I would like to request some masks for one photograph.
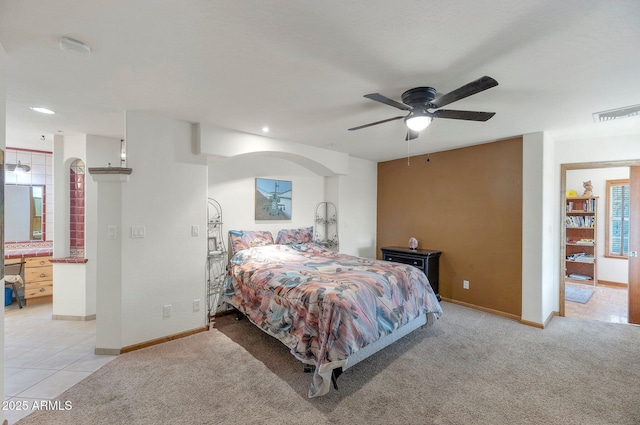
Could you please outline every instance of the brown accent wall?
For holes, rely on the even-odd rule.
[[[441,250],[439,289],[442,297],[521,316],[522,278],[522,137],[431,154],[429,163],[426,155],[412,157],[408,167],[406,158],[378,163],[377,248],[378,259],[381,246],[408,246],[409,237],[417,237],[420,248]],[[463,280],[470,281],[470,290],[463,289]]]

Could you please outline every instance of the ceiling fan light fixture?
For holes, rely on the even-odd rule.
[[[410,130],[418,132],[423,130],[429,126],[433,118],[424,111],[412,111],[404,120],[406,125]]]

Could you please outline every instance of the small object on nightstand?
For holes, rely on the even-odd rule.
[[[418,241],[416,238],[412,237],[409,240],[409,247],[411,250],[415,250],[418,246]]]

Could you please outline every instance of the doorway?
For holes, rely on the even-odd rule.
[[[628,259],[605,254],[605,248],[609,246],[609,240],[605,235],[608,195],[608,189],[605,184],[605,180],[629,179],[632,170],[640,170],[640,160],[632,161],[615,161],[569,164],[561,164],[562,222],[563,229],[565,225],[565,210],[567,203],[567,191],[576,191],[578,197],[582,196],[584,190],[582,182],[587,181],[593,176],[594,191],[592,196],[597,197],[598,227],[596,241],[596,250],[593,279],[582,281],[571,279],[565,279],[568,265],[567,238],[570,234],[566,231],[561,232],[560,303],[560,315],[579,317],[618,323],[632,323],[640,308],[640,303],[628,294],[637,291],[638,278],[632,271],[632,265],[637,259]],[[565,301],[566,292],[576,292],[574,288],[582,292],[591,293],[586,302]],[[630,205],[637,207],[640,203],[637,194],[630,197]]]

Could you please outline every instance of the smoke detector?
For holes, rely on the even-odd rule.
[[[58,42],[59,48],[63,51],[70,53],[76,54],[82,56],[87,56],[91,53],[91,49],[88,45],[83,42],[66,36],[60,37]]]

